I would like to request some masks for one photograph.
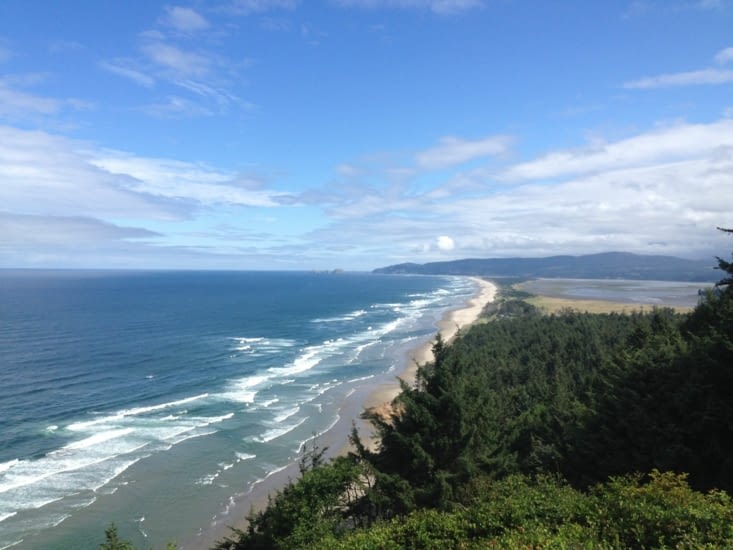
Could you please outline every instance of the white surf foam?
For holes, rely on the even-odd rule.
[[[237,462],[248,460],[256,458],[256,455],[252,454],[244,453],[240,452],[236,452],[235,455],[237,458]]]
[[[335,417],[327,427],[322,430],[311,435],[308,439],[301,441],[297,449],[297,453],[300,454],[303,452],[304,447],[306,447],[308,443],[314,442],[316,440],[321,437],[335,427],[336,425],[341,419],[340,415],[337,413]]]
[[[295,407],[284,410],[275,416],[273,420],[278,423],[282,422],[287,419],[296,414],[300,411],[300,406],[295,406]]]
[[[317,323],[345,322],[347,322],[359,318],[365,315],[367,315],[367,311],[363,309],[357,310],[343,315],[323,318],[315,318],[310,322]]]
[[[172,441],[172,446],[177,445],[185,441],[196,438],[215,434],[218,430],[210,430],[206,431],[198,432],[179,437]]]
[[[0,514],[0,522],[1,522],[7,519],[16,515],[17,515],[17,512],[8,512],[10,513],[6,513]]]
[[[86,449],[114,439],[120,438],[133,432],[133,428],[122,428],[98,433],[79,441],[76,441],[67,445],[58,451],[56,452],[62,452],[72,450]]]
[[[296,340],[281,338],[271,338],[260,336],[262,337],[236,337],[230,338],[234,343],[234,350],[251,354],[267,354],[278,353],[284,349],[289,348],[297,344]]]
[[[268,430],[259,436],[259,441],[266,443],[283,436],[291,432],[296,429],[304,423],[308,418],[301,418],[298,422],[291,424],[287,426],[275,428]]]
[[[170,408],[179,407],[209,397],[209,393],[205,393],[199,395],[159,404],[155,405],[131,408],[118,411],[110,415],[102,416],[94,420],[84,421],[73,423],[67,426],[66,429],[76,432],[81,431],[86,431],[97,426],[104,424],[109,424],[118,422],[127,417],[134,416],[140,416]]]
[[[304,373],[317,365],[322,361],[319,355],[328,344],[324,344],[324,346],[314,346],[306,348],[301,355],[294,360],[289,366],[283,367],[273,367],[268,370],[273,374],[279,376],[291,376]]]
[[[0,463],[0,473],[2,473],[12,468],[21,462],[20,461],[19,459],[15,459],[2,463]]]
[[[256,387],[264,384],[269,381],[270,376],[264,375],[253,375],[232,382],[230,388],[220,396],[228,400],[241,403],[253,403],[257,392]]]
[[[0,517],[12,523],[16,514],[21,511],[43,508],[53,503],[53,514],[48,516],[49,522],[54,516],[62,522],[68,512],[92,504],[97,491],[106,486],[140,460],[155,452],[163,451],[191,438],[209,435],[217,432],[211,426],[233,418],[234,412],[208,416],[192,416],[183,408],[207,399],[210,394],[206,393],[159,404],[125,409],[90,420],[75,422],[58,430],[59,434],[72,435],[72,440],[42,457],[31,460],[13,460],[0,464]],[[160,412],[169,410],[173,413],[162,416]]]
[[[124,417],[127,416],[134,416],[141,415],[169,408],[182,406],[199,400],[206,399],[210,395],[207,393],[202,394],[178,400],[151,406],[137,407],[121,411],[118,414]]]
[[[369,380],[374,378],[375,377],[374,373],[369,375],[365,376],[348,380],[347,383],[354,383]]]

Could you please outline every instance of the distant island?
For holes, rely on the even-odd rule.
[[[562,255],[539,258],[506,258],[466,259],[419,264],[415,263],[403,263],[375,269],[373,273],[392,274],[468,275],[496,277],[619,279],[701,282],[715,282],[720,274],[711,267],[712,259],[698,260],[689,260],[671,256],[653,255],[641,255],[624,252],[608,252],[578,256]]]

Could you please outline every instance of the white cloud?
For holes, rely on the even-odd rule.
[[[430,0],[430,9],[437,14],[452,14],[483,7],[484,4],[482,0]]]
[[[438,146],[418,153],[415,157],[415,161],[418,167],[429,170],[446,168],[483,157],[499,155],[506,152],[509,148],[511,141],[507,136],[494,136],[472,141],[454,137],[446,137],[441,139]]]
[[[514,180],[514,186],[499,185],[486,169],[450,175],[439,187],[421,187],[419,174],[414,186],[393,183],[379,188],[374,183],[379,176],[376,170],[369,171],[368,185],[357,185],[357,180],[312,197],[327,206],[331,224],[308,236],[309,241],[324,246],[346,242],[359,243],[360,253],[367,255],[375,265],[408,261],[422,262],[450,258],[505,256],[538,256],[591,253],[615,250],[711,258],[730,243],[718,236],[715,226],[733,226],[733,120],[725,119],[707,124],[687,124],[650,131],[585,150],[558,150],[528,161],[508,166],[500,175]],[[441,227],[442,239],[435,238],[435,227]],[[458,243],[448,235],[461,235]]]
[[[68,110],[77,111],[91,110],[95,105],[87,101],[71,98],[59,99],[30,93],[19,88],[32,85],[42,82],[47,75],[36,73],[28,73],[0,77],[0,119],[5,119],[13,121],[35,121],[54,117]]]
[[[224,6],[224,10],[237,15],[249,15],[255,13],[261,13],[276,10],[292,10],[296,8],[301,0],[232,0]]]
[[[116,241],[130,239],[147,239],[161,236],[157,233],[141,228],[119,226],[93,218],[83,217],[48,216],[13,214],[0,211],[0,250],[4,248],[11,248],[18,249],[28,247],[68,245],[81,246],[89,244],[101,244],[111,241]]]
[[[212,111],[201,105],[187,99],[176,96],[170,96],[163,102],[156,103],[143,108],[144,112],[160,118],[184,118],[202,116],[208,116],[212,114]]]
[[[153,41],[143,44],[142,49],[145,54],[155,63],[165,69],[171,70],[175,74],[184,77],[200,77],[205,76],[209,73],[212,63],[210,58],[199,53],[185,51],[175,46],[159,41]]]
[[[227,204],[241,206],[274,207],[279,205],[276,200],[279,194],[263,190],[249,189],[238,184],[238,174],[219,171],[205,166],[176,160],[139,157],[131,154],[115,151],[100,151],[89,161],[92,165],[109,173],[125,175],[130,178],[127,188],[134,192],[169,199],[182,199],[202,205]]]
[[[213,27],[198,11],[191,8],[178,6],[163,7],[163,13],[158,19],[156,27],[138,33],[137,55],[107,59],[98,63],[100,68],[129,80],[144,88],[155,89],[155,95],[137,105],[136,109],[156,117],[173,118],[222,114],[233,108],[250,109],[253,105],[239,98],[231,91],[239,82],[242,70],[252,61],[247,59],[232,60],[225,55],[219,39],[226,35],[216,31],[210,36],[195,34]],[[191,41],[194,36],[201,40]]]
[[[191,32],[205,30],[210,26],[207,20],[193,9],[179,6],[165,7],[165,13],[161,20],[163,24],[181,32]]]
[[[528,184],[491,196],[446,204],[442,208],[444,218],[453,219],[462,216],[466,230],[465,245],[488,253],[493,250],[508,255],[513,247],[516,254],[524,249],[532,255],[593,252],[619,250],[647,253],[664,253],[685,255],[711,251],[715,237],[715,226],[733,222],[733,148],[716,156],[669,163],[651,163],[645,166],[616,170],[612,169],[591,175],[583,175],[552,185]]]
[[[149,88],[155,86],[155,79],[151,76],[139,70],[128,66],[130,63],[123,60],[119,60],[115,61],[104,61],[99,63],[100,67],[119,76],[121,76],[130,80],[141,86]]]
[[[131,67],[132,63],[113,63],[108,69],[144,85],[153,84],[157,81],[175,86],[179,89],[179,94],[169,94],[165,103],[157,99],[153,105],[147,107],[143,110],[155,116],[199,116],[225,112],[229,107],[251,108],[252,104],[241,100],[228,90],[243,64],[236,64],[225,58],[207,51],[193,51],[179,47],[169,42],[165,35],[156,31],[143,32],[140,49],[146,57],[137,64],[148,67],[146,71]],[[182,96],[188,92],[198,96],[196,101]]]
[[[679,159],[693,158],[697,156],[714,156],[720,148],[733,147],[733,120],[723,119],[717,122],[709,124],[685,124],[646,133],[613,143],[597,145],[589,149],[557,151],[531,161],[514,165],[500,174],[501,178],[507,180],[545,179],[579,173],[596,172]]]
[[[6,81],[0,78],[0,117],[19,118],[34,114],[49,115],[57,113],[61,109],[62,102],[55,99],[31,94],[11,88]]]
[[[439,236],[436,240],[436,245],[439,250],[444,251],[452,251],[455,247],[455,242],[451,237],[447,236]]]
[[[671,73],[642,78],[624,83],[623,87],[627,89],[650,89],[681,86],[700,85],[715,85],[733,82],[733,70],[710,68],[676,73]],[[720,51],[715,56],[715,60],[721,65],[733,60],[733,46]]]
[[[214,169],[204,165],[167,159],[144,158],[118,151],[100,150],[87,143],[75,141],[43,132],[29,132],[7,127],[0,127],[0,205],[7,212],[27,215],[93,218],[103,220],[126,219],[171,220],[189,217],[202,208],[217,204],[240,206],[278,206],[278,194],[248,183],[238,174]]]
[[[351,7],[372,9],[385,8],[412,9],[420,9],[429,10],[437,14],[442,15],[456,14],[462,12],[483,7],[484,3],[482,0],[335,0],[335,2],[343,7]]]
[[[336,172],[341,176],[347,178],[352,178],[360,176],[364,174],[362,169],[352,164],[344,163],[336,167]]]
[[[723,3],[722,0],[699,0],[695,3],[693,3],[692,7],[704,10],[708,10],[719,9],[723,7]]]
[[[224,89],[215,88],[209,84],[189,79],[176,79],[172,82],[178,86],[194,93],[198,95],[215,101],[218,105],[223,106],[234,103],[251,106],[251,104],[241,103],[238,98]]]
[[[212,247],[205,245],[178,246],[167,244],[165,236],[140,227],[125,226],[107,222],[92,217],[23,215],[13,214],[0,211],[0,267],[15,267],[106,268],[189,268],[203,265],[210,268],[241,269],[247,258],[239,247],[229,246]],[[256,258],[256,251],[252,250],[250,256]],[[251,262],[250,267],[257,266]]]
[[[723,64],[733,61],[733,47],[729,47],[722,50],[716,54],[715,59],[718,63]]]
[[[625,83],[623,87],[629,89],[649,89],[667,87],[695,85],[712,85],[733,82],[733,70],[713,69],[704,69],[700,70],[686,72],[665,74],[651,77],[647,77],[637,80]]]
[[[156,219],[171,219],[179,216],[182,211],[181,205],[165,204],[150,197],[133,192],[128,187],[132,182],[129,175],[115,174],[101,170],[92,164],[89,145],[39,131],[31,132],[0,126],[0,204],[4,210],[18,214],[107,218],[122,217],[142,217]]]
[[[623,15],[626,19],[659,13],[668,13],[677,14],[692,11],[704,11],[717,10],[723,8],[724,3],[720,0],[633,0]]]

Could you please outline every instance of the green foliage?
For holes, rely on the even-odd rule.
[[[539,309],[525,300],[533,295],[527,292],[517,289],[514,285],[527,279],[520,279],[512,278],[498,281],[499,290],[495,300],[485,305],[480,316],[490,320],[503,319],[514,317],[520,317],[532,315],[539,315]]]
[[[234,530],[232,536],[216,543],[215,550],[274,549],[302,548],[331,534],[339,532],[351,525],[347,519],[347,512],[359,496],[364,494],[362,472],[357,462],[347,457],[340,457],[328,464],[324,464],[322,458],[324,450],[320,450],[314,445],[311,451],[305,453],[301,465],[301,478],[290,483],[269,500],[268,506],[262,511],[250,514],[247,531]]]
[[[715,548],[730,547],[733,542],[733,509],[730,498],[725,492],[715,491],[705,494],[691,490],[687,483],[685,474],[663,473],[655,470],[650,474],[648,483],[642,484],[640,475],[630,475],[612,479],[606,484],[596,487],[591,494],[594,509],[593,518],[595,528],[602,538],[626,548]]]
[[[718,286],[725,286],[729,288],[733,283],[733,263],[725,260],[717,256],[718,264],[717,269],[723,270],[727,275],[722,280],[718,282]],[[733,233],[733,229],[721,228],[719,226],[718,230],[728,233]]]
[[[120,539],[115,525],[113,522],[105,531],[105,542],[100,545],[100,550],[135,550],[134,546],[129,542]]]
[[[136,550],[136,547],[128,541],[120,539],[115,523],[111,523],[107,529],[105,529],[105,542],[99,545],[100,550]],[[176,550],[177,547],[175,543],[169,542],[166,546],[166,550]]]
[[[251,518],[250,530],[219,549],[270,548],[703,548],[733,547],[733,506],[727,494],[733,487],[733,293],[729,275],[688,316],[661,309],[648,313],[591,315],[569,311],[545,317],[515,305],[515,296],[503,299],[508,315],[493,311],[494,322],[474,326],[448,345],[438,337],[433,348],[435,362],[419,367],[416,385],[403,384],[390,417],[368,414],[380,438],[379,452],[367,451],[354,432],[355,453],[324,465],[319,454],[303,465],[301,478],[276,495],[267,509]],[[733,276],[732,264],[719,258],[719,268]],[[629,472],[651,472],[647,478]]]
[[[442,345],[436,363],[420,368],[418,387],[406,387],[398,399],[400,413],[390,419],[372,418],[381,437],[382,453],[371,458],[376,470],[406,480],[415,506],[451,507],[463,490],[468,479],[479,474],[501,477],[514,473],[556,472],[583,487],[626,472],[660,470],[688,471],[694,487],[733,489],[733,403],[729,398],[733,383],[733,302],[729,290],[710,296],[690,317],[659,309],[649,313],[595,315],[570,312],[546,317],[530,315],[475,326],[448,347]],[[405,499],[398,513],[409,512],[410,499]]]
[[[650,475],[647,483],[642,483],[640,475],[615,478],[587,493],[575,490],[556,478],[540,477],[533,480],[525,476],[510,476],[504,480],[484,483],[482,495],[468,506],[452,512],[443,512],[427,509],[417,510],[401,520],[395,519],[380,523],[368,530],[353,531],[340,538],[329,536],[308,548],[329,548],[333,550],[362,549],[456,549],[491,548],[514,549],[539,548],[550,549],[685,548],[724,548],[733,545],[733,508],[727,494],[720,492],[705,494],[694,492],[686,483],[685,476],[654,471]]]

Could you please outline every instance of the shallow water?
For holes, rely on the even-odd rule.
[[[404,365],[406,351],[435,332],[435,323],[445,310],[462,304],[476,290],[473,282],[463,278],[353,274],[331,275],[307,273],[16,271],[0,271],[0,524],[0,548],[96,548],[102,540],[105,526],[114,520],[122,536],[143,547],[163,547],[168,540],[189,541],[213,525],[231,522],[231,506],[252,488],[297,459],[304,443],[317,434],[328,443],[330,428],[351,424],[341,415],[354,413],[370,387],[393,378]]]

